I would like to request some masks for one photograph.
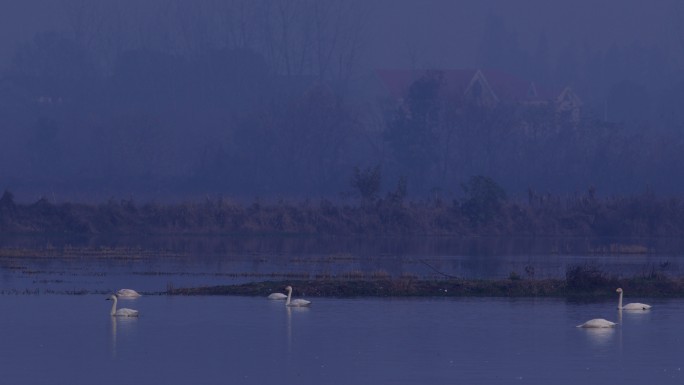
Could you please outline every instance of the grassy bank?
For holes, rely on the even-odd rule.
[[[188,288],[171,288],[164,294],[173,295],[225,295],[266,296],[273,292],[283,292],[285,287],[289,285],[294,287],[293,296],[322,297],[466,297],[470,296],[505,297],[558,297],[603,298],[614,297],[616,288],[621,287],[632,297],[684,297],[684,278],[672,278],[660,274],[656,274],[626,278],[614,278],[595,268],[584,266],[576,266],[568,269],[565,279],[551,279],[537,280],[516,278],[499,280],[468,280],[464,279],[422,280],[409,278],[365,280],[332,279],[314,280],[270,281],[233,285]]]

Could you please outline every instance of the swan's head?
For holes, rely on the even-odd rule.
[[[622,293],[623,291],[623,289],[621,288],[617,288],[616,291],[618,293]]]
[[[287,291],[292,291],[293,290],[291,286],[288,286],[284,289]]]
[[[111,295],[107,298],[105,299],[107,300],[115,300],[117,299],[115,295]]]

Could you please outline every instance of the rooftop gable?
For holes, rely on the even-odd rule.
[[[390,95],[398,99],[405,97],[411,84],[418,79],[431,73],[440,73],[444,84],[446,94],[467,95],[472,93],[476,84],[486,92],[492,92],[494,101],[523,102],[542,100],[552,100],[557,96],[551,91],[541,87],[532,82],[503,71],[488,69],[481,70],[477,69],[414,70],[395,69],[378,69],[376,74],[384,85]]]

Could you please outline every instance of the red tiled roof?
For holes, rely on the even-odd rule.
[[[418,70],[390,69],[380,69],[375,72],[393,97],[400,98],[405,96],[411,84],[416,80],[432,72],[441,74],[448,92],[463,95],[478,71],[477,69]],[[532,82],[503,71],[486,69],[480,71],[499,100],[514,101],[524,101],[553,98],[552,92],[542,88]],[[537,98],[529,93],[532,86],[537,91]]]
[[[392,96],[399,98],[404,97],[407,93],[409,88],[413,82],[430,73],[430,70],[415,70],[393,69],[380,69],[375,72]],[[441,73],[448,89],[455,90],[465,91],[477,70],[469,69],[457,69],[455,70],[446,70],[434,71]]]

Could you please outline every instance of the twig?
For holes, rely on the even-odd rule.
[[[421,259],[420,262],[427,266],[434,271],[439,274],[449,278],[459,279],[459,277],[447,274],[440,271],[431,265],[426,262],[426,261]]]

